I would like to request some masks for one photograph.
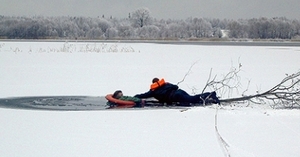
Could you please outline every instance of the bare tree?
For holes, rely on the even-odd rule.
[[[132,19],[131,17],[133,24],[133,26],[138,27],[143,27],[143,26],[151,24],[152,19],[150,15],[150,12],[148,8],[141,8],[132,13]]]

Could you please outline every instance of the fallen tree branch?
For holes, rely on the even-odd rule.
[[[212,70],[211,68],[210,73],[206,84],[203,90],[202,89],[202,93],[208,88],[210,88],[212,90],[217,92],[219,96],[223,97],[226,93],[229,98],[236,89],[237,93],[240,86],[241,86],[239,72],[240,74],[241,70],[242,64],[241,66],[240,62],[237,68],[233,67],[231,67],[229,72],[223,76],[222,77],[221,79],[217,80],[217,75],[215,75],[212,79]]]
[[[300,106],[300,71],[296,73],[291,75],[287,75],[280,83],[276,85],[272,88],[262,93],[257,94],[253,95],[245,96],[234,98],[223,99],[219,101],[226,103],[238,101],[249,101],[255,98],[259,99],[268,100],[274,102],[274,106],[278,106],[279,105],[285,108],[292,108],[296,105]]]
[[[257,93],[252,95],[248,95],[244,94],[249,91],[248,90],[250,84],[250,80],[248,81],[247,88],[242,93],[242,97],[230,98],[234,91],[238,93],[241,86],[242,86],[241,81],[239,74],[241,71],[242,64],[240,62],[237,67],[231,67],[230,71],[226,74],[221,77],[221,80],[216,74],[213,78],[212,73],[212,68],[210,71],[207,82],[202,91],[202,93],[208,88],[217,92],[220,97],[224,97],[219,101],[222,103],[226,103],[246,101],[256,103],[260,103],[260,104],[269,102],[273,102],[273,107],[280,106],[286,108],[300,107],[300,71],[296,73],[290,75],[286,74],[286,77],[282,79],[283,80],[272,88],[262,93]],[[224,98],[225,93],[228,98]]]

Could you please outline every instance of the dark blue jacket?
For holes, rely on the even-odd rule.
[[[178,89],[178,86],[170,83],[167,83],[153,90],[150,89],[148,92],[142,94],[138,94],[133,97],[136,97],[141,99],[145,98],[149,98],[153,97],[161,102],[165,102],[168,103],[172,102],[170,98],[171,98],[172,94]]]

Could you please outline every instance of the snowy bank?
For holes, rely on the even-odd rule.
[[[213,156],[224,156],[222,149],[222,144],[218,139],[214,127],[215,108],[201,108],[193,108],[184,112],[180,112],[180,110],[128,110],[69,112],[43,111],[0,109],[1,121],[0,137],[1,141],[0,148],[1,156],[7,157],[12,156],[100,156]],[[287,111],[250,109],[232,110],[223,109],[218,111],[218,128],[221,135],[229,145],[229,155],[238,157],[247,156],[267,157],[265,156],[279,157],[283,156],[296,157],[300,155],[300,138],[299,134],[300,126],[300,115],[298,110],[291,110]]]

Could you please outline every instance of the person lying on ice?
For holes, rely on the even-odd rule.
[[[179,103],[180,106],[189,106],[192,104],[210,104],[214,103],[215,104],[219,104],[220,102],[216,95],[216,92],[209,92],[192,96],[188,94],[188,93],[181,89],[176,85],[167,82],[163,79],[154,78],[150,87],[150,90],[147,92],[142,94],[138,94],[134,96],[141,99],[154,97],[155,98],[160,102],[164,103],[171,104],[174,102]]]
[[[112,96],[113,98],[126,101],[131,101],[135,102],[136,105],[132,106],[135,107],[143,107],[145,102],[143,102],[145,101],[141,99],[136,97],[128,96],[124,96],[121,90],[118,90],[114,92]],[[109,101],[108,100],[107,105],[111,107],[117,106],[119,105],[114,103],[114,102]]]

